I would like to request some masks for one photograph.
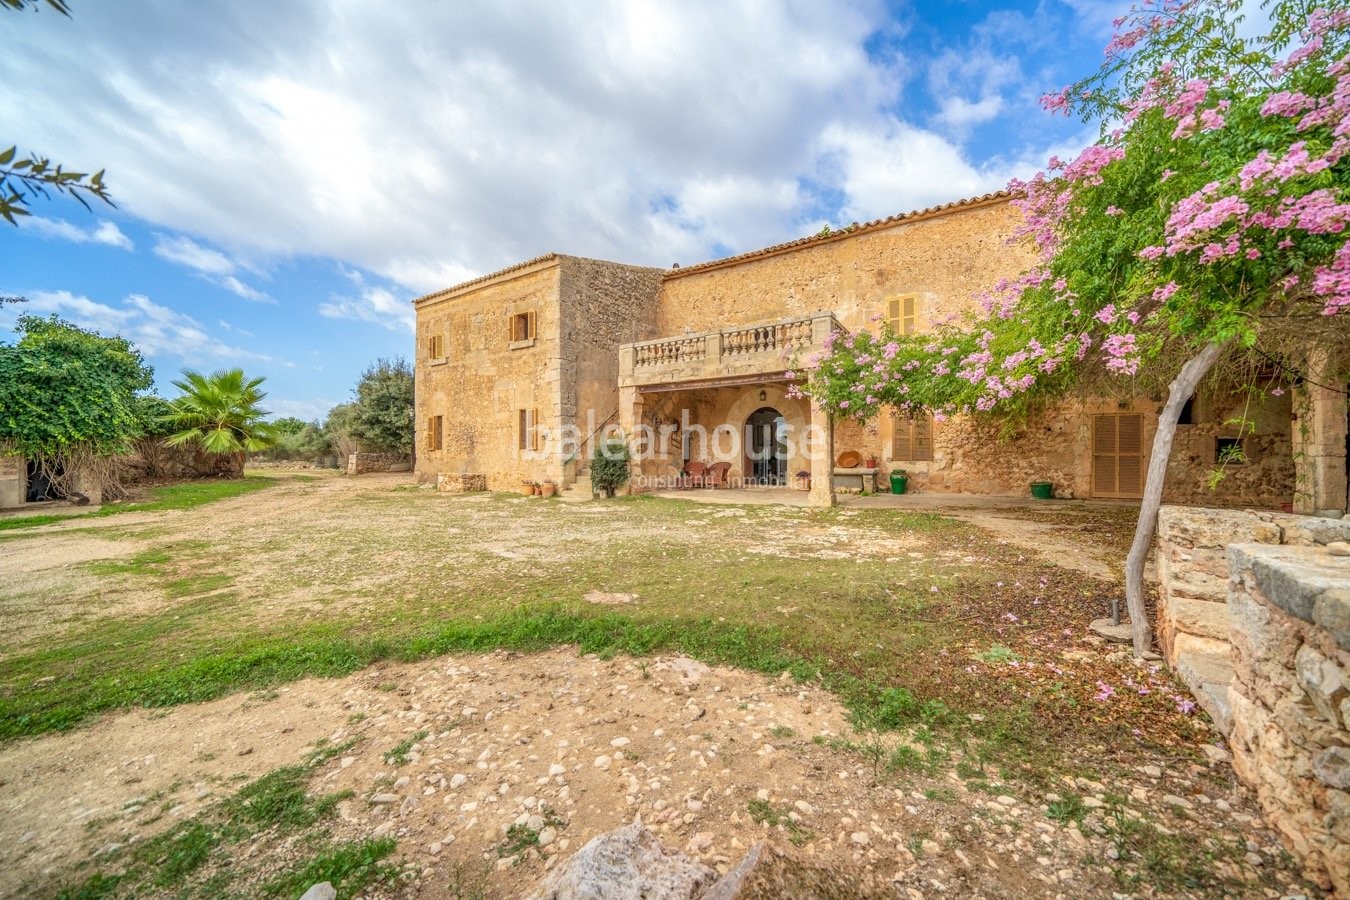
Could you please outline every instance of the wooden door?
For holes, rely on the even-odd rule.
[[[1142,495],[1145,476],[1143,439],[1143,415],[1136,413],[1121,414],[1101,414],[1093,416],[1092,453],[1092,494],[1097,497],[1139,499]]]

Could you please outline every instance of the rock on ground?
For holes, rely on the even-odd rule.
[[[666,852],[655,835],[646,829],[639,818],[629,825],[592,839],[568,861],[544,880],[536,891],[529,895],[530,900],[693,900],[717,880],[717,872],[677,852]]]

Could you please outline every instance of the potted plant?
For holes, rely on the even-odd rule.
[[[909,478],[907,470],[897,468],[892,470],[889,477],[891,490],[891,494],[905,494],[907,491],[908,478]]]
[[[532,496],[535,492],[536,485],[534,481],[530,479],[522,479],[521,484],[521,494],[525,496]]]
[[[796,473],[795,477],[796,485],[799,490],[804,490],[809,491],[811,486],[811,473],[807,470],[801,470]]]
[[[551,497],[555,495],[557,491],[557,483],[551,480],[545,480],[541,486],[541,495],[545,498]]]
[[[877,458],[873,455],[869,455],[866,460],[865,467],[867,468],[874,469],[878,468],[878,463]]]

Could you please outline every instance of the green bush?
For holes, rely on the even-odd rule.
[[[603,491],[606,497],[613,498],[617,489],[628,483],[630,475],[630,454],[626,442],[619,438],[609,438],[598,444],[590,463],[590,475],[593,487],[597,490]]]

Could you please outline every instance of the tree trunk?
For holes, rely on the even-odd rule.
[[[1127,607],[1131,618],[1134,653],[1138,657],[1152,649],[1152,632],[1145,608],[1143,575],[1145,562],[1155,532],[1157,517],[1162,497],[1166,472],[1178,420],[1182,409],[1228,344],[1211,343],[1205,346],[1198,355],[1187,361],[1171,384],[1167,401],[1160,414],[1154,439],[1134,539],[1126,559],[1125,580]]]

